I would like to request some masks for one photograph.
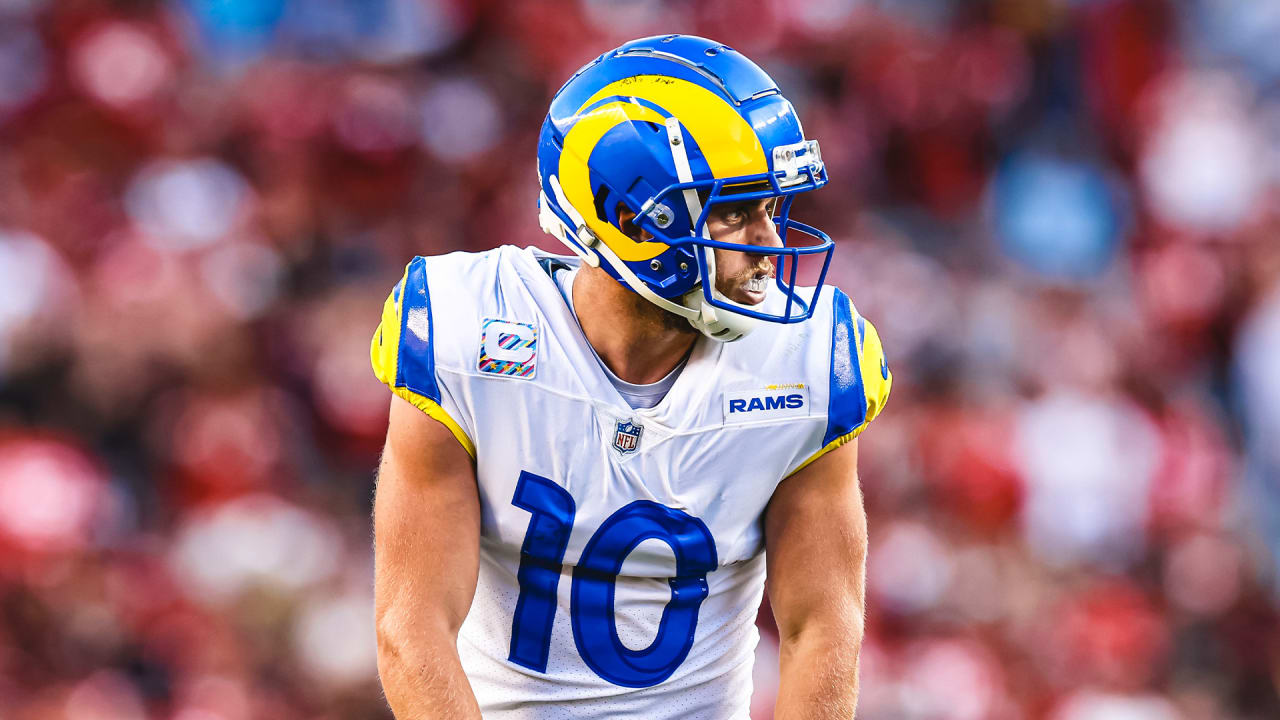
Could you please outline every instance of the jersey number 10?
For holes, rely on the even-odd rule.
[[[603,679],[625,687],[650,687],[667,679],[685,659],[693,642],[700,605],[709,593],[705,575],[717,567],[717,554],[713,538],[704,523],[684,512],[642,499],[626,505],[608,517],[588,540],[573,573],[570,612],[574,640],[582,660]],[[539,672],[546,672],[558,586],[577,507],[569,492],[547,478],[525,471],[520,474],[512,504],[532,514],[522,546],[518,578],[520,591],[514,613],[509,661]],[[664,609],[656,636],[647,648],[632,651],[619,639],[614,614],[615,581],[626,558],[640,543],[653,538],[669,544],[676,559],[676,576],[670,579],[671,597]]]

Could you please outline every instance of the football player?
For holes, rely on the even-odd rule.
[[[564,258],[516,247],[413,259],[387,300],[370,350],[376,374],[394,393],[375,503],[378,664],[387,699],[398,718],[748,718],[756,626],[766,576],[782,644],[777,718],[852,718],[857,698],[857,662],[863,627],[866,524],[856,471],[857,437],[885,404],[891,381],[876,331],[839,289],[822,285],[833,244],[827,234],[790,218],[792,200],[828,181],[817,142],[805,137],[795,111],[766,73],[732,48],[702,38],[674,35],[637,40],[604,54],[577,72],[555,95],[540,136],[541,226],[573,250]],[[808,256],[819,269],[816,287],[799,287],[796,266]]]

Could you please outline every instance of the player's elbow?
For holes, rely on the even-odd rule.
[[[407,674],[401,644],[396,634],[389,631],[379,618],[376,624],[376,654],[378,675],[387,701],[393,708],[398,706],[404,685],[403,678]]]
[[[416,694],[415,671],[414,664],[408,656],[403,638],[396,633],[389,630],[380,622],[377,626],[377,670],[384,697],[396,717],[404,717],[409,715]]]
[[[855,648],[860,647],[865,631],[865,621],[863,604],[855,599],[850,599],[829,603],[819,608],[813,608],[803,614],[777,619],[781,649],[785,652],[813,646],[849,645]]]
[[[379,604],[375,611],[375,627],[379,665],[385,659],[389,664],[426,652],[431,652],[438,647],[455,647],[462,618],[440,608],[424,607],[406,608],[394,603],[384,605]]]
[[[392,619],[390,614],[379,608],[375,615],[375,627],[377,656],[379,673],[385,678],[387,674],[403,658],[403,637],[399,623]]]

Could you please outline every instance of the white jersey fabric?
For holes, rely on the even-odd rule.
[[[739,342],[724,344],[700,338],[667,395],[654,408],[632,409],[609,381],[549,272],[552,263],[576,266],[578,259],[547,256],[533,249],[503,248],[414,259],[388,299],[371,348],[375,373],[396,393],[446,425],[475,459],[482,523],[478,587],[457,641],[462,663],[486,719],[601,718],[748,718],[756,630],[754,622],[765,580],[763,512],[777,484],[813,459],[856,436],[882,408],[892,382],[875,331],[837,288],[824,289],[811,320],[791,325],[764,323]]]

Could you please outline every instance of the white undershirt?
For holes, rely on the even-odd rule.
[[[686,363],[687,357],[681,361],[668,375],[656,382],[649,384],[634,384],[623,380],[614,374],[596,353],[596,359],[613,386],[633,409],[647,409],[656,406],[672,387]],[[553,277],[567,303],[576,316],[572,298],[572,286],[578,270],[574,269],[561,269],[554,272]]]

